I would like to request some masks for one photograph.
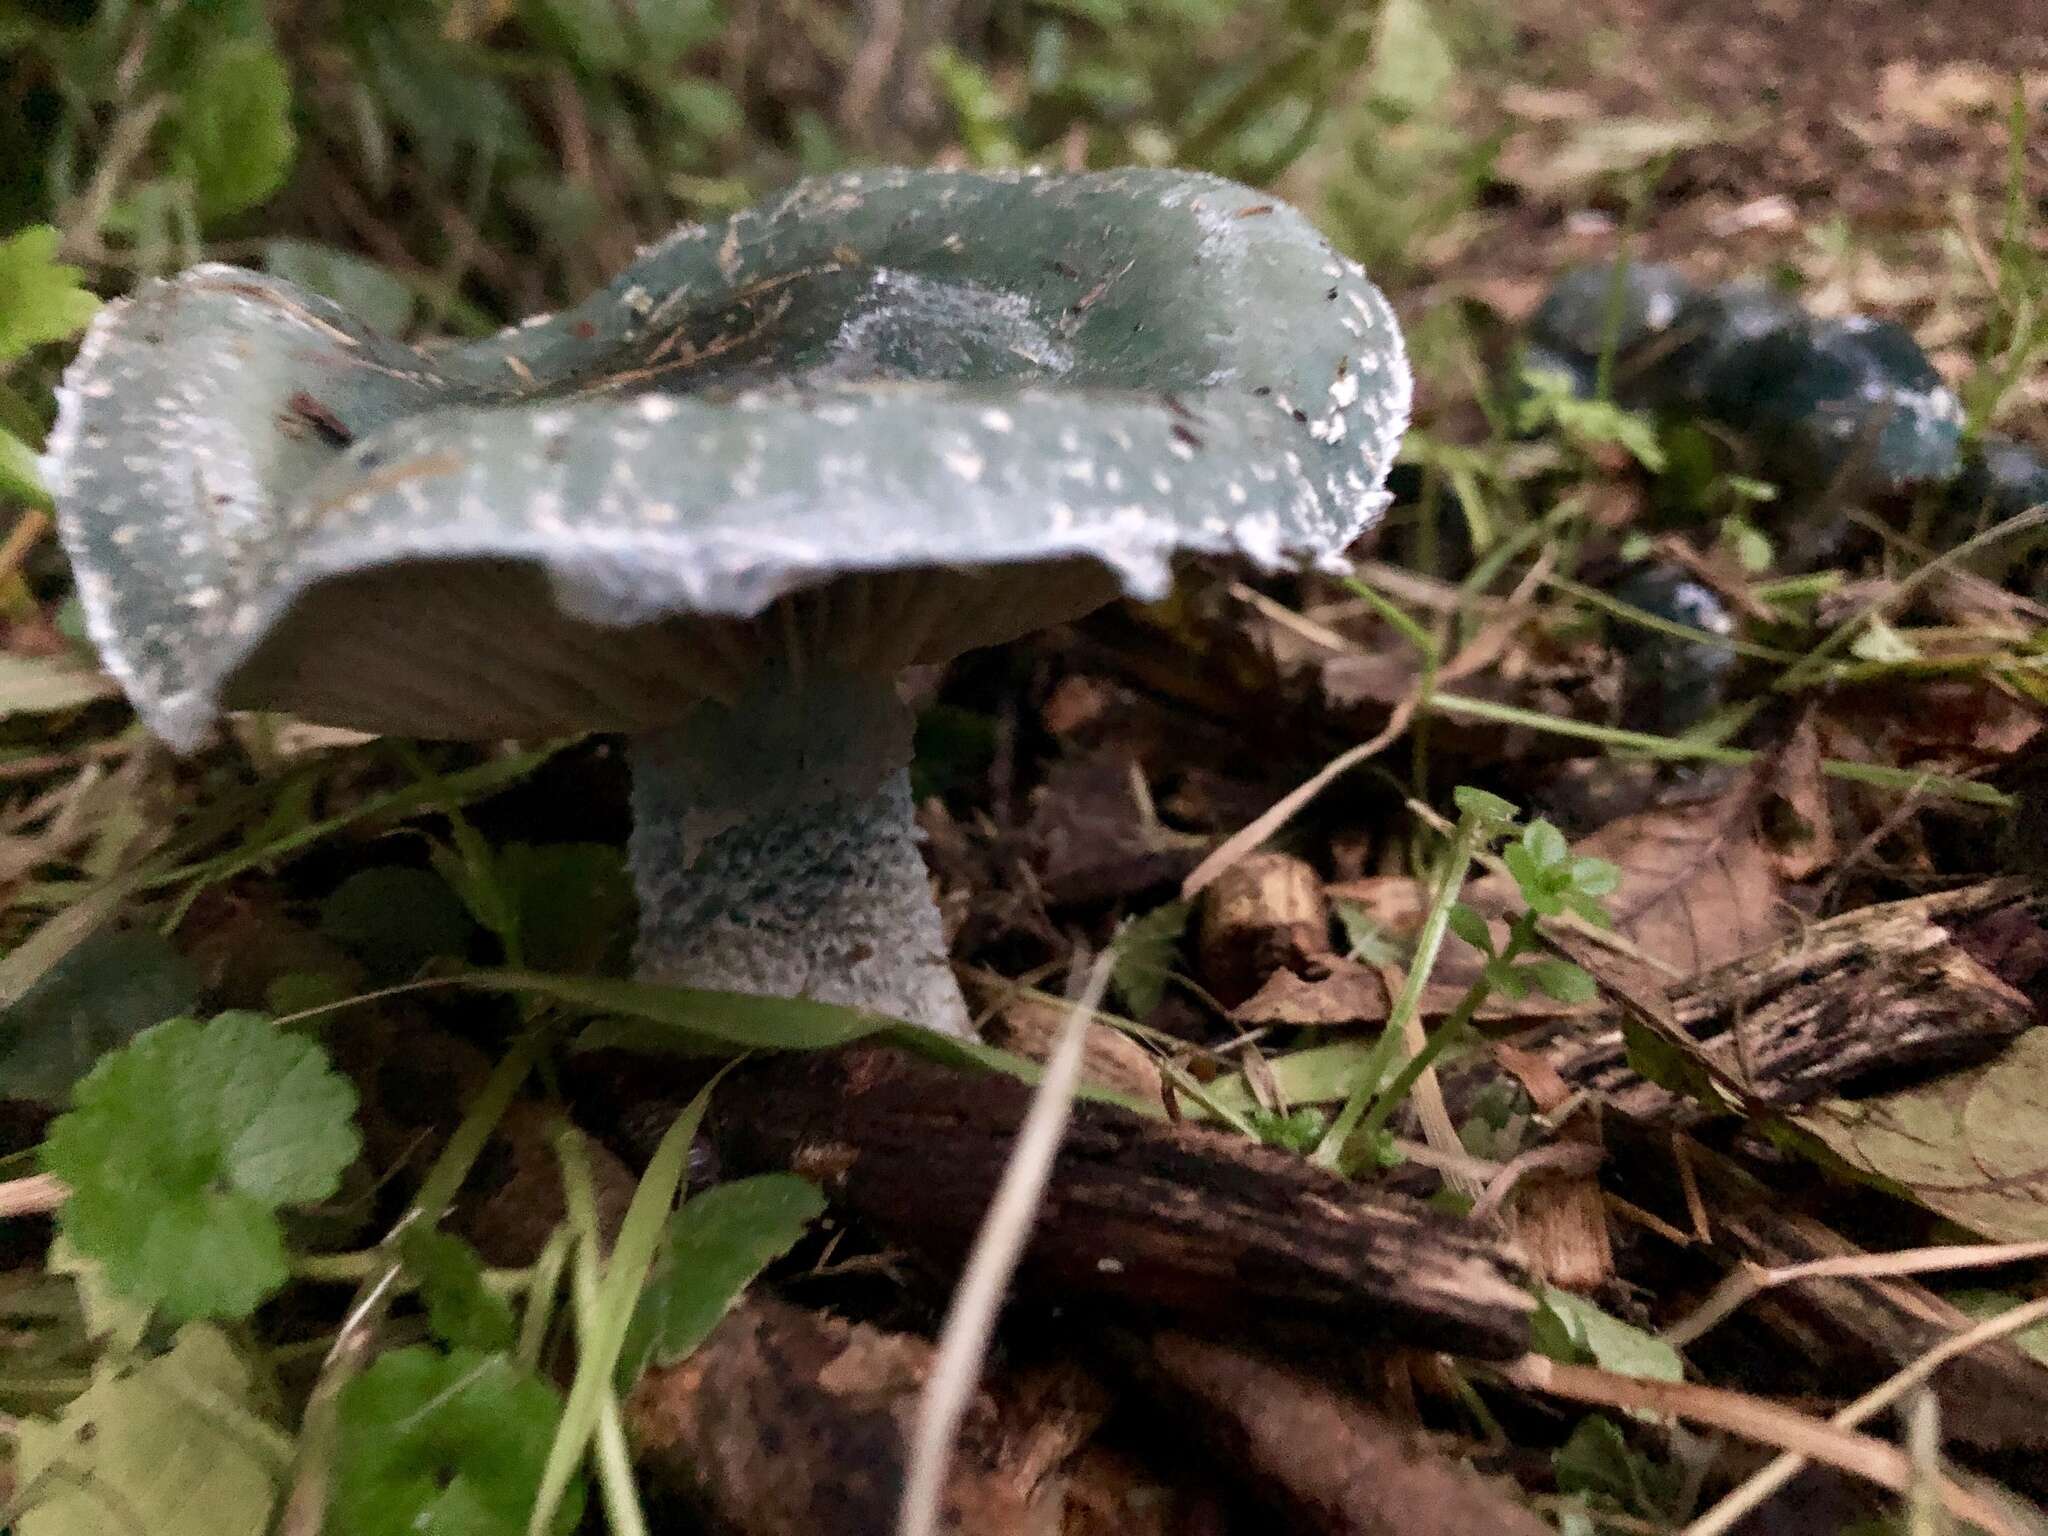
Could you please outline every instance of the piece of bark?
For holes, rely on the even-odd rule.
[[[1204,891],[1198,938],[1199,966],[1204,985],[1225,1007],[1233,1007],[1252,996],[1276,972],[1300,972],[1306,964],[1332,955],[1330,906],[1315,868],[1298,858],[1282,853],[1253,853],[1225,870]]]
[[[1215,1461],[1288,1516],[1290,1529],[1333,1536],[1546,1536],[1548,1525],[1465,1467],[1429,1448],[1418,1435],[1310,1375],[1244,1348],[1168,1331],[1145,1337],[1118,1335],[1114,1352],[1138,1380],[1204,1439]]]
[[[1609,1119],[1606,1132],[1617,1153],[1608,1166],[1622,1193],[1689,1229],[1673,1143],[1681,1139],[1688,1170],[1712,1224],[1714,1247],[1689,1250],[1718,1260],[1738,1260],[1766,1268],[1862,1257],[1866,1251],[1810,1215],[1788,1206],[1783,1197],[1732,1161],[1697,1142]],[[1807,1278],[1771,1288],[1749,1302],[1740,1313],[1807,1357],[1831,1380],[1854,1379],[1858,1385],[1898,1371],[1977,1321],[1909,1276]],[[1944,1364],[1932,1379],[1945,1432],[1984,1451],[2039,1450],[2048,1446],[2048,1367],[2007,1338],[1985,1344]]]
[[[1505,1358],[1526,1350],[1532,1305],[1515,1245],[1480,1226],[1415,1201],[1353,1184],[1295,1155],[1217,1131],[1150,1119],[1108,1104],[1077,1103],[1015,1283],[1018,1294],[1064,1303],[1095,1301],[1234,1328],[1354,1342],[1366,1333],[1479,1357]],[[942,1274],[956,1273],[1008,1162],[1033,1089],[1008,1075],[947,1069],[894,1049],[861,1047],[763,1062],[729,1078],[712,1103],[709,1128],[726,1167],[738,1171],[790,1168],[820,1184],[835,1202]]]
[[[2028,881],[2003,878],[1936,895],[1868,906],[1820,923],[1672,988],[1668,1013],[1723,1074],[1743,1087],[1753,1104],[1781,1109],[1805,1103],[1879,1073],[1947,1067],[1987,1058],[2035,1022],[2031,1000],[1975,957],[1961,938],[1980,925],[2048,914],[2048,900]],[[1698,1104],[1644,1080],[1631,1066],[1617,1009],[1596,1021],[1563,1021],[1516,1040],[1518,1048],[1537,1053],[1572,1087],[1593,1090],[1634,1119],[1668,1125],[1690,1124],[1706,1113]]]
[[[1577,1162],[1564,1156],[1534,1167],[1517,1179],[1505,1204],[1510,1227],[1528,1255],[1533,1274],[1548,1284],[1577,1292],[1593,1293],[1614,1277],[1614,1261],[1605,1200],[1597,1170],[1604,1157],[1599,1102],[1582,1102],[1559,1127],[1554,1141],[1532,1155],[1543,1157],[1577,1148],[1589,1155]],[[1555,1115],[1571,1100],[1574,1091],[1545,1063],[1536,1058],[1518,1059],[1511,1047],[1501,1046],[1496,1053],[1521,1082],[1538,1112]]]
[[[738,1305],[686,1360],[645,1373],[624,1405],[629,1436],[643,1474],[652,1486],[691,1504],[715,1530],[738,1536],[886,1536],[896,1528],[907,1456],[934,1350],[930,1341],[755,1297]],[[940,1530],[967,1536],[1036,1536],[1059,1529],[1064,1501],[1062,1467],[1097,1428],[1108,1406],[1104,1390],[1078,1369],[1058,1367],[1000,1380],[976,1391],[962,1422],[941,1500]]]

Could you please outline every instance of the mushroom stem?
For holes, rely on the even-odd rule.
[[[911,718],[887,676],[765,669],[733,705],[703,704],[680,725],[633,739],[634,809],[631,860],[641,908],[638,965],[643,978],[671,984],[775,996],[801,996],[884,1013],[959,1037],[971,1034],[967,1010],[947,960],[943,930],[916,841],[907,768],[911,749]]]

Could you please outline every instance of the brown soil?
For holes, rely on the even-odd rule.
[[[1516,0],[1514,54],[1500,62],[1500,79],[1471,85],[1471,131],[1504,134],[1490,206],[1424,258],[1428,280],[1402,295],[1407,314],[1452,297],[1475,297],[1519,323],[1564,266],[1611,257],[1629,220],[1636,257],[1673,261],[1701,280],[1795,268],[1810,306],[1827,313],[1857,308],[1904,320],[1952,376],[1966,372],[1992,292],[2012,170],[2010,119],[2016,89],[2024,92],[2032,120],[2022,171],[2034,247],[2048,253],[2048,0]],[[1618,120],[1668,123],[1705,118],[1714,138],[1674,154],[1648,205],[1630,216],[1628,178],[1562,175],[1576,140],[1612,131]],[[2022,429],[2048,420],[2048,384],[2019,389],[2001,425]]]

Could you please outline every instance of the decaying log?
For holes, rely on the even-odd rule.
[[[1526,1350],[1532,1304],[1518,1250],[1494,1233],[1410,1199],[1357,1186],[1294,1155],[1214,1131],[1145,1118],[1112,1105],[1078,1104],[1016,1281],[1017,1294],[1071,1303],[1088,1300],[1240,1330],[1334,1333],[1350,1342],[1370,1334],[1479,1357],[1504,1358]],[[795,1169],[880,1234],[946,1274],[958,1268],[1007,1162],[1032,1089],[1006,1075],[955,1071],[883,1047],[765,1061],[729,1078],[712,1103],[710,1129],[724,1164],[734,1170]]]
[[[650,1486],[694,1506],[713,1529],[737,1536],[884,1536],[895,1529],[910,1441],[933,1352],[930,1342],[756,1297],[737,1306],[686,1361],[645,1373],[625,1404],[634,1453]],[[964,1418],[941,1503],[943,1530],[965,1536],[1038,1536],[1059,1530],[1066,1494],[1062,1468],[1100,1424],[1109,1399],[1101,1387],[1075,1368],[1033,1371],[978,1390]]]
[[[2035,1022],[2030,1000],[1972,952],[1964,937],[1984,924],[2048,917],[2048,899],[2028,880],[2002,879],[1925,897],[1865,907],[1806,928],[1756,953],[1688,979],[1671,990],[1668,1012],[1730,1079],[1743,1085],[1754,1103],[1781,1108],[1805,1103],[1873,1075],[1908,1069],[1931,1070],[1986,1058]],[[1516,1039],[1517,1047],[1539,1055],[1570,1085],[1600,1093],[1614,1107],[1642,1122],[1684,1126],[1704,1113],[1698,1105],[1645,1080],[1630,1067],[1618,1008],[1596,1020],[1563,1020]]]
[[[1220,873],[1203,894],[1198,933],[1198,955],[1201,978],[1211,994],[1227,1007],[1234,1007],[1257,992],[1275,970],[1298,971],[1305,962],[1331,957],[1331,908],[1315,868],[1291,855],[1267,852],[1251,854]]]
[[[1615,1153],[1607,1167],[1624,1195],[1687,1226],[1674,1148],[1679,1145],[1712,1227],[1714,1258],[1737,1259],[1768,1269],[1864,1255],[1864,1250],[1820,1221],[1787,1206],[1782,1197],[1732,1161],[1693,1141],[1608,1120],[1605,1130]],[[1739,1315],[1770,1330],[1837,1380],[1850,1372],[1866,1372],[1872,1380],[1904,1368],[1937,1344],[1974,1325],[1976,1321],[1909,1276],[1812,1277],[1773,1287],[1750,1301]],[[1996,1340],[1945,1363],[1932,1379],[1945,1432],[1984,1451],[2048,1449],[2048,1367],[2009,1340]]]
[[[1288,1516],[1287,1529],[1330,1536],[1546,1536],[1548,1525],[1462,1465],[1431,1450],[1417,1435],[1307,1374],[1251,1351],[1173,1331],[1144,1336],[1118,1336],[1114,1352],[1146,1388],[1159,1397],[1206,1442],[1215,1458]]]

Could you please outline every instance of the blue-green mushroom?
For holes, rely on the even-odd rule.
[[[149,726],[182,750],[201,745],[224,710],[271,709],[378,732],[485,739],[598,729],[632,736],[641,974],[675,984],[832,1000],[959,1033],[969,1028],[914,835],[898,672],[1081,614],[1119,593],[1160,596],[1182,556],[1239,555],[1267,568],[1333,561],[1376,517],[1411,393],[1396,322],[1379,292],[1294,210],[1246,187],[1194,173],[1133,170],[1073,177],[888,171],[810,180],[721,224],[680,228],[578,307],[466,345],[415,348],[375,334],[337,306],[274,277],[212,264],[145,286],[101,312],[65,382],[45,466],[94,641]]]

